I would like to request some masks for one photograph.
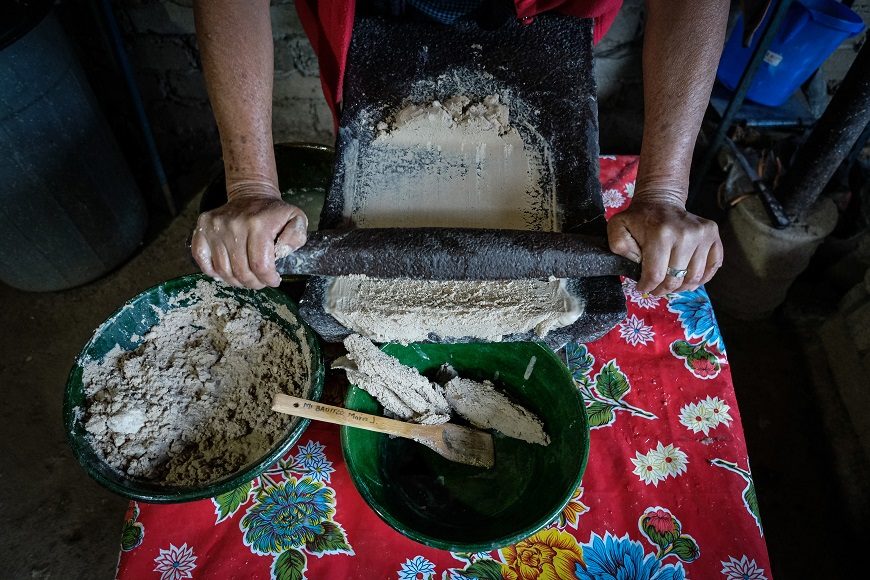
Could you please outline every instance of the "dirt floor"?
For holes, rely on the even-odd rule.
[[[198,210],[198,198],[164,231],[127,264],[101,280],[73,290],[40,294],[24,293],[0,284],[0,354],[0,382],[5,399],[0,407],[0,439],[2,445],[0,473],[0,578],[112,579],[118,557],[121,524],[127,502],[92,481],[74,459],[65,437],[61,415],[64,385],[74,359],[95,328],[128,299],[158,282],[197,270],[185,247]]]
[[[0,407],[0,437],[3,460],[0,464],[0,578],[31,578],[94,579],[111,578],[115,568],[125,501],[94,484],[73,459],[60,422],[63,389],[72,361],[95,327],[127,299],[160,281],[195,270],[184,244],[197,214],[195,201],[159,236],[126,265],[105,278],[82,288],[51,294],[27,294],[0,285],[0,353],[0,384],[6,399]],[[804,307],[819,300],[810,280],[803,280],[790,299],[790,306],[769,321],[747,323],[720,315],[748,443],[765,532],[776,578],[845,578],[859,537],[857,522],[868,515],[864,488],[868,472],[844,417],[842,405],[831,386],[814,331],[820,312]]]

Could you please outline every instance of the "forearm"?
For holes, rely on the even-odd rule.
[[[723,44],[730,3],[722,0],[648,0],[643,56],[644,110],[644,130],[637,182],[636,199],[659,198],[684,204],[688,187],[692,154],[712,87]]]
[[[269,4],[269,0],[196,0],[194,7],[197,36],[208,92],[219,130],[227,179],[227,189],[231,197],[250,191],[279,193],[271,132],[273,73],[274,61]]]

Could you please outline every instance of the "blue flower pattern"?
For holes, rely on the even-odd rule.
[[[588,544],[582,544],[585,563],[585,568],[578,563],[575,570],[576,578],[583,580],[685,580],[685,572],[681,563],[662,565],[661,561],[652,553],[645,553],[644,547],[640,542],[630,539],[628,534],[618,538],[607,531],[603,538],[593,533]]]
[[[240,523],[240,527],[245,534],[244,539],[254,553],[261,554],[277,554],[289,548],[299,548],[325,531],[322,524],[334,514],[333,490],[310,478],[306,477],[297,481],[294,477],[265,489],[263,495],[258,498],[247,511]]]
[[[330,475],[336,470],[332,467],[332,463],[324,458],[312,461],[303,471],[313,480],[326,483],[330,482]]]
[[[309,440],[307,444],[298,446],[298,452],[295,458],[295,463],[299,466],[309,470],[312,465],[319,462],[326,461],[325,446],[321,443]]]
[[[427,580],[433,577],[435,573],[435,567],[433,563],[418,555],[402,564],[398,574],[399,580],[419,580],[418,576],[422,574],[424,580]]]
[[[678,319],[683,327],[687,340],[696,339],[703,339],[709,346],[717,348],[721,353],[725,354],[725,346],[709,300],[709,297],[703,286],[694,291],[687,291],[676,294],[669,295],[668,309],[672,312],[678,314]]]

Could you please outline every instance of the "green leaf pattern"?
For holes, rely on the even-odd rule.
[[[271,571],[271,576],[273,580],[301,580],[306,577],[304,573],[307,568],[307,561],[305,555],[297,549],[288,549],[275,557]]]
[[[138,547],[144,539],[145,531],[143,524],[137,521],[140,512],[137,501],[132,503],[131,517],[125,521],[122,529],[121,542],[121,548],[123,552],[128,552]]]
[[[340,525],[332,521],[325,521],[322,525],[324,532],[306,543],[306,551],[319,557],[329,554],[337,554],[341,553],[352,554],[351,548],[347,541],[346,534]]]
[[[763,529],[760,516],[760,512],[753,479],[751,473],[748,469],[742,469],[734,462],[717,458],[710,461],[712,465],[728,470],[739,475],[745,480],[747,484],[742,493],[743,502],[745,507],[754,520],[759,530],[761,536],[763,536]]]
[[[595,359],[584,344],[569,343],[565,348],[566,363],[577,387],[581,392],[586,402],[587,418],[592,429],[602,428],[616,423],[617,411],[627,412],[631,415],[650,420],[658,418],[653,414],[630,404],[624,399],[631,390],[631,386],[627,376],[623,373],[615,359],[612,359],[602,366],[598,373],[592,376]]]
[[[480,559],[458,573],[463,577],[471,579],[482,580],[502,580],[501,563],[491,559]]]
[[[253,486],[253,482],[248,482],[243,485],[235,489],[212,498],[213,503],[215,504],[215,512],[217,516],[216,523],[219,523],[230,517],[236,513],[241,505],[247,501]]]

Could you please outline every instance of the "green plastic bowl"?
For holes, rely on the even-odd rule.
[[[495,434],[495,466],[488,470],[451,462],[413,441],[342,426],[341,434],[344,457],[354,484],[370,507],[389,525],[411,539],[432,547],[457,552],[472,552],[496,550],[528,537],[554,521],[568,503],[581,480],[588,456],[589,431],[583,399],[566,366],[545,346],[535,343],[452,344],[419,343],[410,345],[388,344],[382,350],[431,377],[443,363],[450,363],[462,377],[494,381],[516,401],[540,417],[552,443],[544,447]],[[369,394],[356,387],[350,387],[345,407],[367,413],[382,415],[382,408]]]
[[[96,330],[77,358],[67,381],[63,412],[67,437],[77,459],[90,476],[106,488],[128,498],[158,503],[184,502],[213,497],[239,487],[259,475],[294,445],[310,422],[304,419],[294,419],[284,437],[262,457],[256,459],[238,471],[204,485],[192,486],[174,486],[145,479],[129,477],[112,468],[94,451],[84,426],[84,412],[85,399],[82,380],[82,363],[86,360],[101,360],[116,344],[127,350],[135,349],[146,333],[158,321],[158,311],[163,312],[169,310],[169,301],[178,294],[192,290],[200,279],[213,284],[218,284],[201,273],[174,279],[150,288],[127,302]],[[298,317],[298,311],[295,304],[276,289],[266,289],[257,291],[238,289],[221,285],[218,294],[249,305],[287,331],[288,336],[297,343],[296,331],[301,325],[311,356],[311,381],[308,392],[303,396],[318,401],[322,395],[324,372],[319,345],[312,330],[299,317],[297,326],[280,317],[274,309],[282,303]]]

